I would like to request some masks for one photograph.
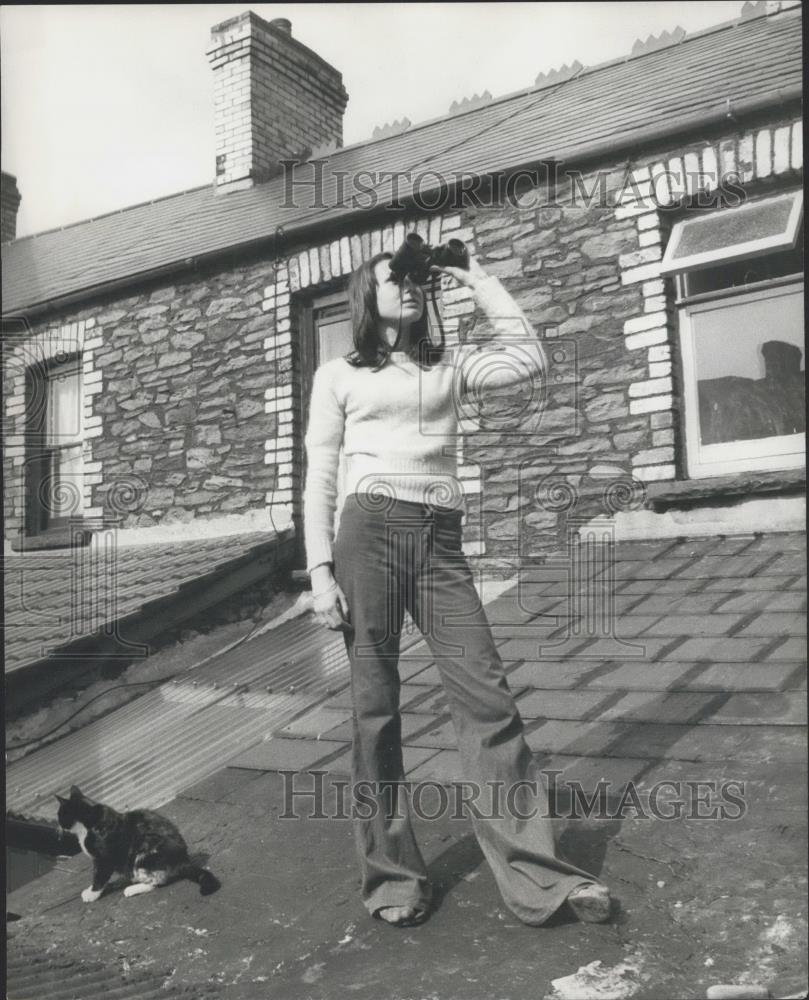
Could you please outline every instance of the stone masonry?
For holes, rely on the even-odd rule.
[[[269,375],[264,370],[264,341],[272,331],[273,318],[261,311],[262,291],[272,270],[264,261],[217,273],[189,275],[183,282],[144,289],[127,298],[92,306],[33,327],[30,337],[15,346],[4,369],[5,413],[11,435],[6,437],[5,504],[7,537],[17,535],[23,528],[25,397],[25,367],[65,352],[83,351],[84,473],[84,516],[116,517],[120,527],[141,527],[239,511],[261,505],[275,480],[277,470],[264,464],[264,440],[277,432],[275,418],[265,413],[263,398]]]

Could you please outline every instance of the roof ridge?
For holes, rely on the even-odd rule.
[[[467,114],[475,114],[486,108],[536,92],[564,85],[612,66],[633,62],[671,48],[678,48],[697,38],[727,29],[748,25],[765,18],[773,18],[803,10],[801,0],[783,0],[791,6],[782,6],[780,10],[745,16],[739,15],[733,19],[692,32],[657,47],[629,53],[591,66],[583,66],[575,75],[565,79],[547,79],[554,71],[539,74],[538,79],[546,78],[525,88],[494,97],[484,105],[464,108],[452,114],[446,113],[410,125],[407,131],[408,136],[420,129],[434,125],[449,118],[459,118]],[[336,155],[365,146],[394,139],[397,135],[383,135],[376,137],[369,137],[342,147],[336,151]]]
[[[66,230],[120,214],[148,205],[176,198],[213,187],[213,182],[208,183],[158,196],[95,215],[58,226],[28,234],[3,242],[3,246],[12,244],[16,245],[35,238]]]

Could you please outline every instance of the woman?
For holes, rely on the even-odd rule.
[[[463,497],[456,475],[457,400],[480,385],[507,385],[526,378],[525,351],[506,342],[484,361],[466,348],[452,361],[429,340],[424,291],[408,277],[399,279],[390,270],[391,254],[380,254],[356,269],[349,286],[355,352],[325,363],[315,372],[306,437],[308,468],[304,497],[304,526],[307,560],[317,618],[330,629],[342,629],[351,666],[353,709],[352,778],[366,808],[354,809],[355,838],[361,865],[363,902],[372,915],[401,927],[421,922],[428,914],[432,895],[425,866],[414,836],[403,784],[398,670],[399,642],[405,607],[426,639],[447,695],[466,781],[481,794],[480,808],[471,810],[472,825],[507,905],[524,923],[543,924],[565,901],[580,919],[599,922],[609,917],[609,890],[593,876],[558,857],[541,774],[523,737],[523,727],[461,546]],[[474,259],[467,270],[440,268],[472,291],[476,303],[493,323],[498,337],[525,337],[531,326],[497,278],[487,276]],[[336,540],[333,536],[340,446],[346,457],[345,499]],[[535,333],[532,342],[540,360],[532,377],[544,377],[544,359]]]

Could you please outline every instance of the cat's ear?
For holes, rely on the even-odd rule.
[[[70,798],[85,798],[77,785],[72,785],[70,789]]]

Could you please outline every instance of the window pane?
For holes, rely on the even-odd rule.
[[[793,200],[780,198],[725,210],[685,222],[677,253],[680,257],[729,247],[755,239],[781,234],[786,231]]]
[[[48,378],[47,412],[48,444],[57,446],[81,438],[81,374],[74,361],[69,367],[57,368]]]
[[[662,273],[673,273],[699,267],[709,267],[720,262],[794,247],[798,230],[802,217],[802,191],[797,191],[703,214],[692,214],[674,225],[661,268]]]
[[[799,434],[805,431],[804,346],[802,331],[803,299],[801,292],[794,292],[741,302],[730,300],[710,309],[695,311],[692,315],[699,409],[700,440],[703,445]]]
[[[803,272],[803,254],[802,239],[799,235],[798,247],[785,251],[731,262],[714,267],[702,269],[687,273],[686,280],[687,295],[691,296],[727,288],[747,287],[753,284]]]
[[[318,342],[318,364],[322,364],[334,358],[339,357],[353,350],[353,342],[351,322],[344,308],[330,315],[316,314],[315,320]]]
[[[61,518],[79,514],[82,508],[83,483],[82,478],[82,445],[77,445],[59,449],[53,453],[51,477],[44,483],[42,499],[45,505],[48,518]]]

